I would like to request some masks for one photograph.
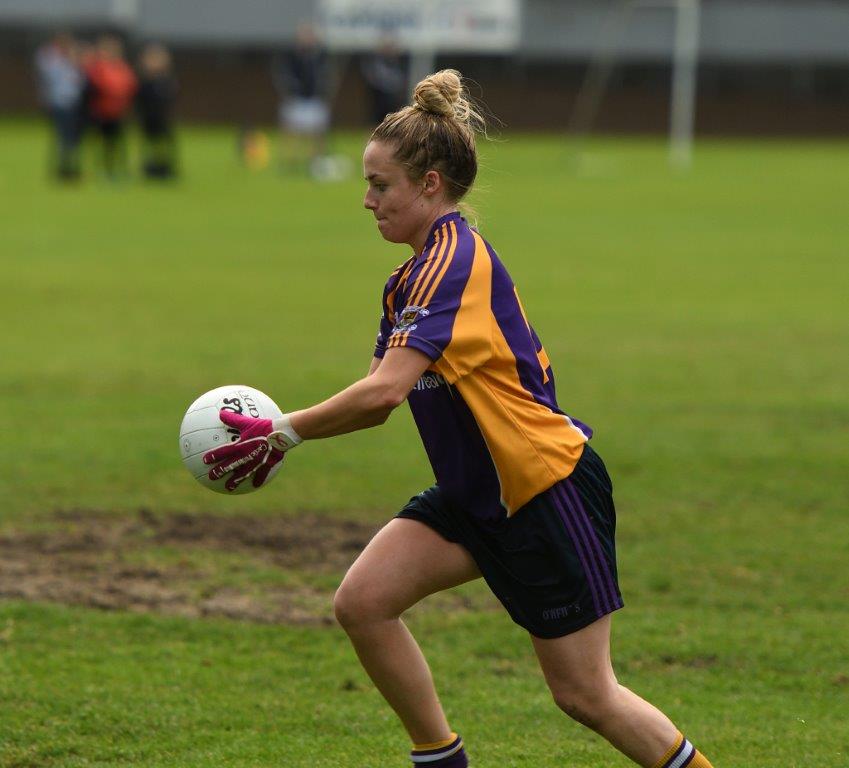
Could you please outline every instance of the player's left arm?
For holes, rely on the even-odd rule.
[[[382,360],[375,358],[368,375],[327,400],[309,408],[288,414],[292,428],[303,440],[325,438],[379,425],[385,422],[393,410],[404,402],[417,381],[432,363],[431,359],[418,350],[410,348],[394,348],[387,351]]]

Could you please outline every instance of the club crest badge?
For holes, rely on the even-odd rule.
[[[429,316],[429,310],[418,306],[408,306],[398,313],[396,313],[396,323],[392,333],[409,331],[415,329],[417,318]]]

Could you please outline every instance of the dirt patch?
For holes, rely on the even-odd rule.
[[[282,518],[249,517],[227,518],[210,515],[156,515],[144,509],[131,517],[84,511],[58,513],[47,531],[7,531],[0,535],[0,597],[187,616],[223,616],[262,622],[332,624],[331,596],[336,582],[378,529],[372,525],[308,515]]]

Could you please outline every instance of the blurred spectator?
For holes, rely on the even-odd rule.
[[[137,107],[142,134],[142,169],[145,177],[162,179],[173,178],[176,174],[176,143],[172,119],[173,106],[177,93],[177,83],[172,71],[170,54],[162,44],[150,43],[143,48],[139,60],[139,86],[137,96]]]
[[[51,164],[58,179],[69,180],[80,178],[79,148],[82,131],[82,106],[85,80],[81,70],[77,43],[69,33],[62,32],[56,34],[51,41],[37,49],[35,61],[41,100],[52,124],[55,138]]]
[[[131,109],[137,89],[137,78],[124,58],[123,43],[114,35],[105,35],[99,39],[93,54],[85,63],[85,72],[88,83],[88,115],[101,136],[103,167],[107,177],[114,180],[128,173],[128,162],[124,128],[126,117]]]
[[[311,170],[325,153],[330,114],[327,98],[328,84],[328,55],[312,25],[304,23],[297,28],[295,48],[276,61],[274,80],[282,99],[279,111],[279,119],[281,131],[281,161],[284,170],[300,171]]]
[[[371,94],[371,122],[377,126],[387,114],[397,111],[406,103],[407,69],[406,59],[392,39],[386,38],[374,53],[368,55],[362,60],[361,71]]]

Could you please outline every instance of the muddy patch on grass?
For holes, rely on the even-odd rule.
[[[130,517],[87,511],[60,512],[45,531],[6,531],[0,535],[0,597],[195,617],[220,616],[270,623],[332,624],[332,595],[335,584],[377,530],[377,526],[310,515],[281,518],[251,517],[227,518],[210,515],[159,515],[143,510]]]
[[[333,625],[332,595],[342,576],[380,526],[313,515],[271,518],[252,516],[227,517],[199,514],[155,514],[145,509],[128,516],[86,510],[58,512],[41,530],[0,531],[0,597],[191,617],[215,616],[266,623]],[[497,602],[485,588],[441,593],[426,599],[426,605],[440,611],[499,610]]]

